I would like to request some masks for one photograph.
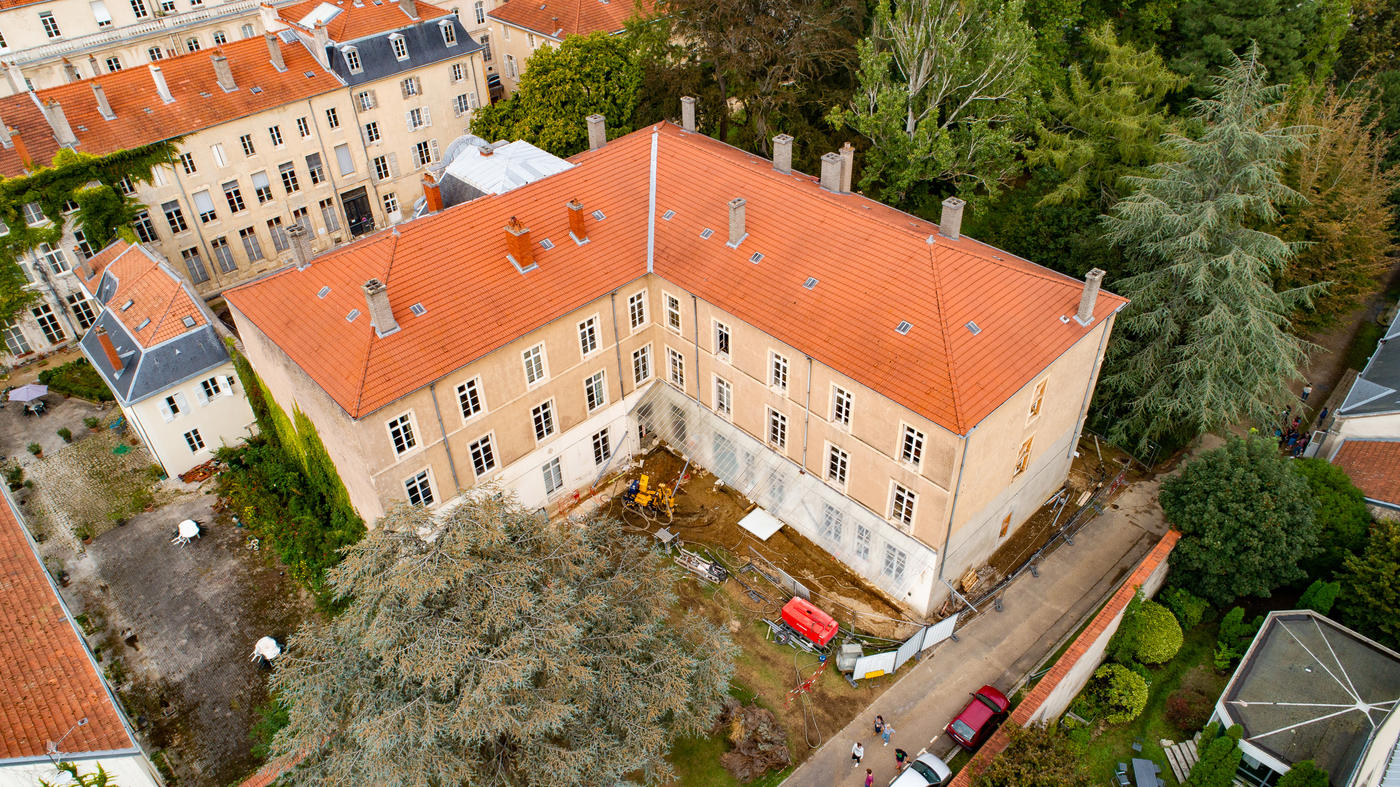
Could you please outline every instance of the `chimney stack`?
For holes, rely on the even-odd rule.
[[[1093,268],[1085,275],[1085,283],[1075,321],[1082,326],[1087,326],[1092,323],[1097,298],[1105,273],[1103,269]]]
[[[329,43],[328,32],[323,24],[317,24],[313,29],[314,45],[312,52],[322,67],[329,68],[329,57],[326,50]]]
[[[94,80],[91,85],[101,116],[106,120],[114,120],[116,116],[105,94],[105,90],[98,82]]]
[[[603,115],[594,113],[586,117],[589,150],[595,150],[604,146],[606,142],[606,132],[605,119]]]
[[[371,278],[363,285],[369,316],[377,336],[382,337],[395,332],[400,328],[394,317],[387,293],[387,287],[376,278]]]
[[[266,33],[264,37],[268,48],[270,61],[277,71],[281,72],[285,72],[286,68],[280,46],[280,41],[276,33]]]
[[[789,174],[792,169],[792,149],[794,138],[787,134],[779,134],[772,139],[773,149],[773,168],[782,174]]]
[[[64,57],[63,62],[63,70],[69,82],[81,80],[81,76],[76,67]]]
[[[823,155],[821,159],[821,167],[820,184],[822,188],[839,194],[843,163],[843,159],[838,153],[832,152]]]
[[[175,101],[170,91],[163,74],[161,67],[153,64],[148,67],[151,74],[157,91],[163,102],[167,104]]]
[[[580,245],[589,241],[582,204],[575,200],[571,200],[565,205],[568,211],[571,236],[576,243]]]
[[[306,227],[298,223],[294,223],[289,226],[286,231],[290,239],[298,270],[303,270],[309,265],[311,258],[310,240],[309,233]]]
[[[728,202],[729,214],[729,237],[727,245],[732,248],[737,248],[742,241],[748,236],[745,227],[745,209],[746,201],[742,198],[734,198]]]
[[[425,172],[421,179],[423,189],[426,202],[426,208],[429,213],[435,213],[443,210],[443,199],[440,186],[433,174],[429,172]]]
[[[75,147],[78,142],[62,108],[58,101],[52,99],[45,107],[45,114],[50,126],[59,145],[65,147]]]
[[[93,54],[88,57],[91,74],[95,77],[101,73],[98,62]],[[107,73],[111,73],[110,69]]]
[[[960,236],[960,230],[965,201],[955,197],[948,197],[942,203],[942,209],[939,224],[940,233],[952,240],[957,240]]]
[[[106,357],[114,372],[120,372],[123,368],[123,364],[120,358],[112,340],[103,326],[98,326],[95,331],[98,341],[102,348]]]
[[[34,170],[34,162],[30,154],[19,130],[8,126],[6,130],[15,149],[17,155],[28,172]]]
[[[697,99],[692,96],[681,96],[682,120],[682,128],[686,131],[692,132],[696,131],[696,107]]]
[[[23,93],[28,91],[28,87],[22,71],[18,64],[13,61],[6,63],[7,76],[11,85],[12,89],[15,93]]]
[[[854,147],[847,141],[840,149],[839,154],[842,160],[842,168],[840,182],[840,189],[842,193],[850,193],[851,189],[854,152]]]
[[[418,18],[418,14],[415,0],[399,0],[400,6],[404,13],[411,18],[416,19]]]
[[[505,226],[507,234],[508,259],[522,272],[535,264],[532,245],[530,239],[530,230],[513,215]]]
[[[234,80],[231,68],[228,63],[227,59],[221,52],[217,52],[210,56],[211,58],[219,87],[226,92],[233,92],[237,90],[237,86]]]

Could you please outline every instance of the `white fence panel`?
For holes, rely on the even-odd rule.
[[[958,613],[922,630],[924,637],[920,650],[925,650],[953,636],[960,613]]]
[[[852,678],[857,680],[877,677],[895,672],[897,651],[890,651],[883,653],[864,656],[858,659],[853,670]]]

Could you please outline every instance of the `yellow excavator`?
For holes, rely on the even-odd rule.
[[[670,523],[674,512],[674,491],[665,484],[657,484],[653,487],[648,476],[643,474],[638,479],[634,479],[623,492],[622,501],[625,509],[637,512],[649,520]]]

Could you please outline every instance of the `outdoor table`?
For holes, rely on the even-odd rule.
[[[198,524],[193,520],[188,519],[179,523],[177,528],[178,532],[177,536],[172,541],[172,543],[177,543],[183,546],[189,543],[191,539],[195,538],[200,536],[200,529]]]
[[[1157,776],[1160,769],[1153,761],[1141,758],[1132,758],[1131,763],[1134,780],[1136,787],[1158,787],[1163,783]]]
[[[266,663],[270,663],[280,655],[281,649],[279,645],[273,637],[265,636],[259,639],[255,644],[252,660],[262,659]]]

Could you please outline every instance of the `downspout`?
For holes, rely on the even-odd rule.
[[[807,469],[808,449],[808,439],[810,419],[810,408],[811,382],[813,363],[811,356],[806,356],[808,361],[807,377],[806,384],[806,400],[804,406],[804,422],[802,456],[802,471],[805,473]]]
[[[458,493],[462,489],[446,434],[444,422],[436,395],[436,380],[429,384],[430,395],[432,399],[436,416],[440,429],[452,479]]]
[[[973,426],[964,438],[964,447],[961,458],[953,492],[953,499],[949,514],[942,553],[938,562],[938,569],[936,582],[943,580],[945,563],[948,556],[952,525],[954,521],[961,488],[961,481],[966,462],[967,451],[977,426]]]
[[[657,184],[657,159],[659,132],[654,130],[651,138],[649,185],[648,218],[647,247],[647,272],[651,274],[654,270],[654,256]]]
[[[1104,348],[1109,332],[1107,328],[1107,319],[1101,325],[1102,332],[1096,357],[1096,368],[1095,373],[1089,377],[1081,404],[1081,408],[1074,439],[1070,444],[1068,458],[1072,459],[1077,449],[1078,440],[1082,433],[1087,416],[1087,408],[1103,359]],[[1123,307],[1121,306],[1112,313],[1116,318],[1117,312]]]
[[[616,290],[610,294],[612,324],[614,331],[614,342],[618,372],[619,390],[619,401],[622,401],[625,397],[623,366],[620,343],[620,336],[618,332],[618,324],[616,314]]]

